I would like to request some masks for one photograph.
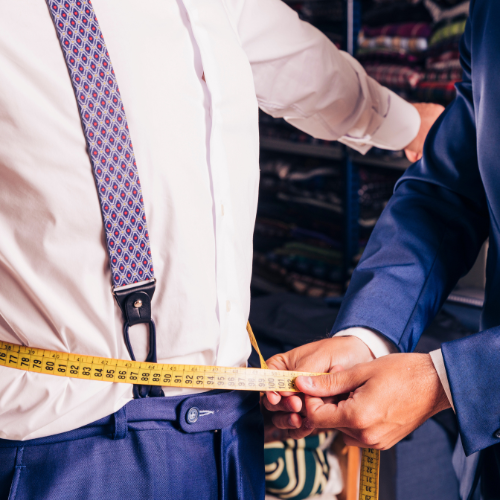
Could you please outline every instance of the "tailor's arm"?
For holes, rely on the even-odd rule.
[[[441,116],[431,130],[425,144],[423,158],[409,169],[398,183],[394,194],[376,226],[361,260],[355,271],[332,333],[356,327],[368,328],[379,333],[404,353],[412,352],[423,331],[438,311],[458,280],[471,268],[489,231],[488,205],[478,166],[476,140],[476,113],[472,92],[470,43],[471,25],[469,20],[461,45],[464,79],[457,86],[457,97]],[[430,356],[414,354],[395,354],[345,370],[351,375],[340,373],[329,377],[333,380],[350,375],[360,386],[342,384],[343,390],[354,391],[354,402],[336,405],[337,400],[325,401],[329,404],[322,411],[323,418],[328,411],[336,412],[338,407],[358,408],[358,418],[362,411],[356,400],[369,405],[363,413],[365,420],[353,420],[345,429],[370,429],[378,447],[390,446],[426,418],[450,404]],[[491,369],[497,359],[498,334],[491,330],[462,340],[443,344],[442,351],[466,454],[499,441],[495,436],[500,398],[492,394],[491,387],[498,383],[497,370]],[[305,412],[313,411],[314,405],[305,408],[300,400],[302,415],[297,414],[289,421],[285,412],[298,409],[299,404],[295,396],[288,396],[277,405],[272,405],[275,397],[268,394],[266,408],[278,408],[276,422],[292,431],[294,437],[305,436],[313,425],[324,425],[325,419],[303,419]],[[329,349],[322,347],[312,354],[310,346],[303,346],[304,356],[298,351],[292,356],[282,355],[281,365],[298,371],[308,358],[332,367],[344,360],[351,360],[357,354],[337,350],[331,344]],[[299,387],[313,396],[320,394],[317,389],[308,388],[299,381]],[[334,397],[340,395],[336,389],[320,393]],[[414,393],[420,397],[410,402],[404,395]],[[364,442],[363,435],[356,432],[350,436]],[[289,398],[294,398],[292,409],[284,407]],[[369,388],[378,398],[372,397],[361,385]],[[348,337],[356,350],[354,342],[361,340]],[[340,338],[331,338],[330,343],[339,342]],[[273,357],[269,365],[277,367]]]

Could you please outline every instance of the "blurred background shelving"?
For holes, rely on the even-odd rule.
[[[275,119],[261,111],[260,117],[261,155],[261,185],[254,243],[254,270],[252,282],[252,296],[286,291],[311,297],[341,298],[375,224],[392,193],[395,184],[410,164],[402,151],[383,151],[374,147],[364,156],[338,143],[314,139],[281,119]],[[455,0],[284,0],[301,18],[317,27],[342,50],[346,50],[357,58],[370,76],[411,102],[430,101],[448,105],[454,97],[454,83],[462,78],[458,55],[458,42],[464,28],[469,3]],[[480,258],[471,278],[466,279],[450,296],[450,300],[477,308],[484,298],[484,269]]]

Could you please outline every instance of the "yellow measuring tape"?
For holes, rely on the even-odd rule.
[[[87,380],[198,389],[220,389],[258,391],[286,391],[297,392],[294,380],[300,375],[316,376],[320,374],[275,370],[269,370],[259,350],[258,352],[265,369],[193,365],[164,364],[123,360],[59,352],[18,345],[0,341],[0,365],[11,367],[26,371]],[[251,327],[247,327],[252,345],[257,346]]]
[[[378,500],[379,496],[379,480],[380,458],[380,451],[373,449],[362,449],[361,465],[359,487],[359,500]]]
[[[298,392],[294,380],[301,375],[312,376],[323,375],[318,373],[270,370],[261,354],[249,323],[247,329],[252,344],[259,355],[262,368],[234,368],[214,366],[167,364],[131,361],[67,353],[28,347],[0,341],[0,366],[6,366],[26,371],[87,380],[185,388],[242,390],[263,392],[268,391],[283,391]],[[363,450],[360,484],[360,500],[378,500],[378,474],[379,454],[378,450]]]

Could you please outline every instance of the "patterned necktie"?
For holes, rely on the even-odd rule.
[[[67,64],[76,96],[100,199],[114,288],[154,279],[153,266],[141,186],[123,104],[110,58],[90,0],[47,0]]]

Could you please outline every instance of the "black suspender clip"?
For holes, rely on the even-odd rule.
[[[155,290],[156,278],[136,286],[128,286],[113,290],[114,296],[123,314],[125,319],[123,331],[124,335],[124,340],[130,356],[132,360],[136,360],[130,340],[129,333],[129,327],[138,324],[145,323],[149,325],[149,352],[145,362],[157,363],[156,342],[156,331],[155,324],[151,316],[151,303]],[[160,397],[164,396],[162,388],[158,386],[134,385],[133,391],[135,399],[150,397]]]

